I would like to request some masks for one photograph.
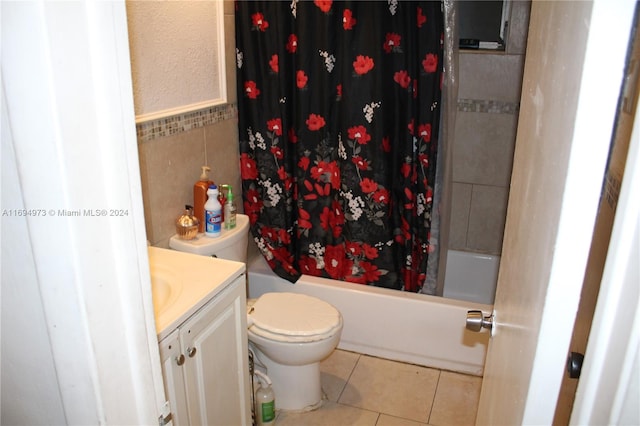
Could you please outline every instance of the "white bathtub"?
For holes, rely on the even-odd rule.
[[[447,262],[443,296],[449,298],[488,304],[493,304],[500,260],[500,256],[453,250],[449,250],[447,254]]]
[[[267,292],[284,291],[303,293],[320,298],[334,305],[343,315],[344,327],[338,348],[364,354],[436,368],[482,376],[489,334],[485,331],[479,334],[465,330],[466,310],[477,309],[490,314],[493,306],[483,304],[354,284],[304,275],[294,285],[278,277],[272,272],[262,257],[258,256],[249,261],[248,272],[249,298],[255,298]]]

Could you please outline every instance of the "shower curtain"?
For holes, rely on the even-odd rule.
[[[415,1],[289,1],[236,1],[236,42],[240,154],[244,212],[249,216],[253,238],[274,272],[293,283],[302,273],[352,282],[415,292],[421,291],[426,279],[429,254],[437,249],[431,238],[433,203],[440,124],[444,28],[441,2]]]

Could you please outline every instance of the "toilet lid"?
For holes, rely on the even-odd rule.
[[[295,293],[267,293],[258,298],[253,305],[253,309],[250,315],[253,322],[251,331],[267,338],[285,341],[318,340],[329,336],[334,333],[335,329],[341,325],[341,316],[337,309],[328,303],[314,297]]]

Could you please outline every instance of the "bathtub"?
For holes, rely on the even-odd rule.
[[[248,265],[248,297],[255,298],[267,292],[280,292],[284,291],[302,293],[320,298],[334,305],[343,314],[344,326],[338,348],[346,350],[393,360],[480,376],[482,375],[489,334],[485,329],[480,334],[465,330],[466,310],[477,309],[489,314],[493,310],[491,305],[361,285],[304,275],[294,285],[274,274],[260,255],[252,257]]]
[[[443,294],[445,298],[449,298],[488,304],[493,304],[498,273],[500,256],[454,250],[447,251],[447,258],[446,271]]]

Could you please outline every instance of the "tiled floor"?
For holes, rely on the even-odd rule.
[[[394,426],[449,425],[462,426],[474,424],[482,379],[477,377],[376,358],[351,352],[337,350],[321,364],[323,389],[326,394],[326,399],[321,408],[315,411],[303,413],[279,412],[275,422],[277,426],[331,426],[350,425],[367,426]]]

